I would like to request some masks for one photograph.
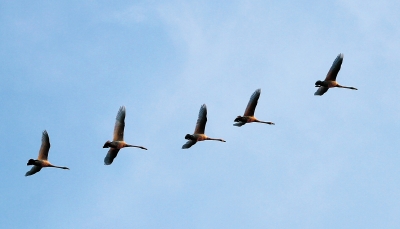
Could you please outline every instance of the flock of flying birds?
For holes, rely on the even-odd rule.
[[[127,147],[135,147],[147,150],[146,147],[127,144],[124,140],[124,132],[126,111],[124,106],[121,106],[116,117],[116,121],[112,141],[107,141],[102,148],[110,148],[104,160],[105,165],[110,165],[116,157],[120,149]],[[207,120],[207,108],[205,104],[203,104],[200,109],[195,129],[193,134],[186,134],[185,139],[188,140],[182,147],[182,149],[188,149],[199,141],[210,140],[214,140],[223,142],[227,142],[225,140],[217,138],[211,138],[205,135],[205,128]],[[45,129],[42,134],[42,142],[38,157],[37,159],[29,159],[27,165],[33,165],[30,171],[28,171],[24,176],[30,176],[40,171],[44,167],[50,167],[64,169],[69,169],[68,167],[64,167],[52,165],[48,160],[48,154],[50,147],[49,135]],[[329,88],[337,87],[357,90],[357,88],[344,86],[337,83],[336,78],[343,61],[343,54],[339,54],[333,63],[324,81],[318,80],[314,85],[319,89],[313,94],[320,96],[327,92]],[[247,123],[256,122],[272,125],[276,125],[272,122],[259,121],[254,115],[256,106],[261,93],[261,89],[257,89],[252,95],[249,101],[243,116],[237,116],[234,120],[234,126],[241,127]]]

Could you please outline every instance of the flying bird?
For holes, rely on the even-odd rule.
[[[337,87],[341,88],[345,88],[354,90],[358,90],[357,88],[345,86],[340,85],[336,80],[337,75],[341,67],[343,60],[343,55],[341,52],[336,58],[333,63],[324,81],[319,80],[315,83],[315,87],[319,87],[317,91],[313,94],[321,96],[328,91],[329,88]]]
[[[121,106],[116,117],[115,127],[114,128],[113,141],[108,141],[104,144],[103,148],[110,148],[104,160],[105,165],[109,165],[111,164],[121,148],[128,147],[135,147],[147,150],[147,148],[140,146],[132,145],[128,144],[123,140],[124,136],[124,132],[126,111],[124,106]]]
[[[259,98],[261,93],[261,89],[257,89],[252,95],[249,101],[243,116],[237,116],[234,121],[235,122],[237,122],[232,125],[240,127],[246,124],[247,123],[256,122],[263,123],[271,125],[276,125],[272,122],[267,122],[258,120],[254,115],[255,109],[257,105],[258,101]]]
[[[210,140],[214,140],[223,142],[227,142],[226,141],[222,139],[212,138],[209,137],[204,134],[207,120],[207,108],[205,104],[203,104],[200,109],[195,129],[194,134],[186,134],[185,139],[188,139],[187,143],[182,146],[182,149],[188,149],[199,141]]]
[[[39,151],[38,159],[37,160],[31,159],[30,158],[27,164],[28,165],[33,165],[33,166],[30,171],[26,172],[25,176],[29,176],[34,174],[38,172],[44,167],[51,167],[63,169],[68,169],[70,168],[52,165],[48,160],[48,155],[50,147],[50,143],[48,134],[46,130],[44,130],[42,134],[42,142],[41,147]]]

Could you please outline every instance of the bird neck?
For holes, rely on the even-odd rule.
[[[217,138],[212,138],[208,137],[204,140],[213,140],[225,142],[225,140]]]

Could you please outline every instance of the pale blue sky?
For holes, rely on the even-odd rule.
[[[400,112],[398,98],[400,47],[400,2],[348,0],[330,1],[192,1],[159,1],[70,1],[62,3],[51,1],[0,1],[0,109],[3,164],[1,168],[0,209],[0,225],[5,228],[315,228],[400,228],[400,158],[397,138]],[[102,148],[105,141],[111,139],[117,110],[123,105],[127,108],[125,139],[128,143],[146,146],[148,151],[131,148],[122,150],[111,166],[105,166],[102,161],[108,150]],[[46,129],[49,133],[51,145],[49,160],[56,165],[71,167],[70,171],[47,168],[30,177],[24,176],[28,159],[37,157],[42,133]],[[208,108],[208,121],[205,133],[211,137],[224,138],[227,142],[200,142],[188,150],[182,150],[185,134],[193,132],[199,109],[204,102]],[[356,87],[360,90],[331,89],[321,97],[315,97],[314,81],[323,80],[338,53],[344,53],[344,61],[337,79],[341,84]],[[251,95],[259,87],[262,91],[255,115],[261,120],[272,121],[277,125],[248,124],[240,128],[232,126],[235,117],[242,114]]]

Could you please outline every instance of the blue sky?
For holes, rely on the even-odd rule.
[[[314,1],[177,1],[153,1],[71,1],[63,3],[47,1],[0,1],[0,109],[3,164],[1,170],[0,224],[5,228],[305,228],[400,228],[400,173],[397,134],[400,126],[397,84],[399,80],[400,38],[398,1],[379,1],[343,0],[326,2]],[[117,110],[123,105],[127,108],[125,139],[128,143],[146,146],[148,151],[131,148],[122,150],[111,166],[105,166],[102,161],[108,150],[102,148],[105,141],[111,139]],[[27,159],[36,158],[40,146],[41,132],[47,129],[51,144],[49,159],[53,164],[70,167],[70,171],[47,168],[30,177],[24,177]],[[344,53],[344,61],[337,79],[343,85],[356,87],[360,90],[331,89],[321,97],[313,96],[315,81],[323,79],[338,53]],[[207,136],[226,139],[226,143],[212,141],[199,143],[188,150],[182,150],[185,134],[193,132],[199,109],[203,103],[208,104]],[[251,95],[259,87],[262,91],[255,115],[261,120],[272,121],[277,125],[248,124],[240,128],[232,126],[235,117],[242,114]]]

